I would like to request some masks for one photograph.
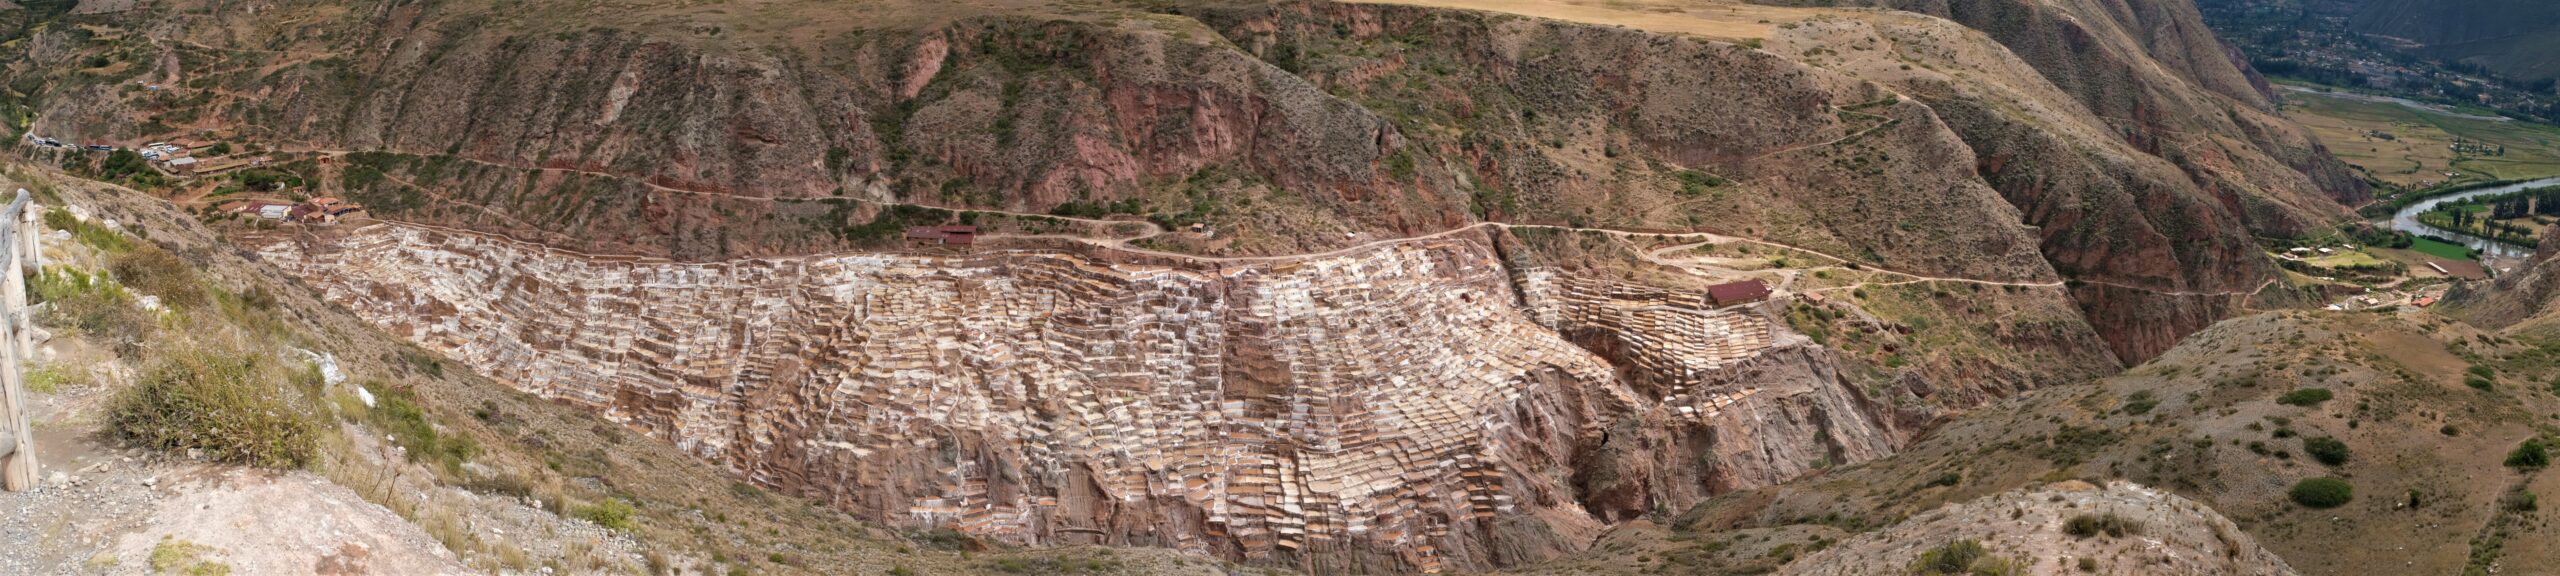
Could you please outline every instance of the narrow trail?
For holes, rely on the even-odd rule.
[[[1794,152],[1810,149],[1832,147],[1861,139],[1874,133],[1897,125],[1898,121],[1890,121],[1868,127],[1833,139],[1817,143],[1795,146],[1768,152],[1752,157],[1748,161],[1756,161]]]
[[[636,183],[652,191],[754,202],[809,201],[840,200],[884,206],[902,206],[960,212],[976,212],[1020,218],[1069,222],[1100,227],[1106,231],[1111,227],[1126,225],[1144,226],[1148,232],[1125,240],[1134,240],[1160,235],[1169,232],[1153,222],[1141,219],[1122,220],[1089,218],[1039,213],[1010,211],[998,209],[960,208],[918,203],[889,201],[852,197],[788,198],[746,195],[728,192],[680,188],[664,185],[652,178],[584,169],[518,165],[454,156],[455,160],[496,168],[583,175]],[[340,157],[361,151],[296,147],[279,147],[278,152],[312,153]],[[403,181],[413,187],[422,187]]]
[[[1130,246],[1131,242],[1162,236],[1173,232],[1151,221],[1100,219],[992,209],[961,208],[860,198],[839,197],[846,200],[884,206],[905,206],[961,212],[976,212],[1028,219],[1069,222],[1091,226],[1103,233],[1122,225],[1144,226],[1144,232],[1124,238],[1100,238],[1071,234],[984,234],[981,239],[1060,240],[1116,252],[1182,261],[1219,264],[1271,262],[1336,257],[1403,243],[1439,239],[1487,228],[1512,229],[1538,229],[1605,234],[1622,241],[1635,237],[1697,239],[1689,243],[1635,252],[1648,263],[1696,273],[1692,267],[1709,267],[1718,272],[1739,274],[1745,271],[1663,259],[1661,254],[1711,244],[1743,243],[1798,252],[1830,260],[1836,265],[1793,270],[1785,284],[1792,284],[1793,275],[1815,270],[1846,269],[1838,265],[1856,261],[1818,250],[1763,239],[1706,232],[1652,231],[1496,222],[1479,222],[1431,233],[1380,239],[1318,252],[1252,256],[1205,256]],[[2040,288],[2064,287],[2077,282],[2173,296],[2254,296],[2280,281],[2272,278],[2252,291],[2199,292],[2157,289],[2111,282],[2086,280],[2008,280],[1926,275],[1861,263],[1855,271],[1896,276],[1904,279],[1892,282],[1866,282],[1803,290],[1810,293],[1850,290],[1866,286],[1890,286],[1932,282]],[[653,191],[769,202],[787,199],[671,187],[649,179],[583,169],[521,166],[457,157],[465,162],[510,169],[571,173],[636,182]],[[508,235],[399,220],[381,220],[455,233],[495,236],[580,256],[661,259],[649,256],[592,254]],[[486,214],[538,230],[543,229],[522,220],[469,202],[455,202],[476,207]],[[454,201],[412,181],[385,176],[447,202]],[[1833,145],[1886,127],[1879,125],[1835,140],[1802,148]],[[340,156],[354,151],[305,148],[290,150]],[[750,260],[774,260],[770,257]]]

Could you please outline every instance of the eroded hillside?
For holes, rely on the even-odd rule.
[[[1157,247],[1204,254],[1283,254],[1337,248],[1375,237],[1420,235],[1482,221],[1718,232],[1768,238],[1910,271],[2018,278],[2049,267],[2080,283],[2074,296],[2118,357],[2139,361],[2210,321],[2247,309],[2275,278],[2250,236],[2298,234],[2344,215],[2335,202],[2361,200],[2361,186],[2268,105],[2179,2],[2139,2],[2113,9],[1986,2],[1906,6],[1921,13],[1747,6],[1711,1],[1600,8],[1490,2],[1478,8],[1639,25],[1665,34],[1447,9],[1311,3],[1120,7],[973,4],[884,6],[876,21],[787,16],[812,7],[771,1],[751,10],[561,2],[527,13],[460,1],[414,5],[306,3],[255,13],[222,8],[81,15],[32,30],[13,72],[28,83],[14,95],[39,133],[87,140],[210,131],[268,143],[289,169],[388,218],[512,235],[589,251],[707,260],[879,248],[916,217],[896,204],[1151,219],[1167,228],[1204,224],[1216,235],[1150,238]],[[321,166],[318,157],[345,152],[353,166]]]
[[[1822,571],[1838,557],[1815,550],[1842,546],[1885,561],[1912,562],[1920,550],[1972,530],[2037,568],[2035,573],[2062,573],[2060,557],[2085,554],[2047,546],[2091,538],[2039,521],[2006,528],[2005,513],[1979,518],[1990,526],[1914,532],[1895,525],[1944,517],[1932,508],[2062,479],[2121,480],[2141,483],[2210,506],[2304,574],[2501,573],[2548,565],[2555,551],[2535,501],[2560,489],[2524,451],[2539,453],[2560,403],[2548,383],[2555,374],[2547,340],[2498,337],[2432,314],[2411,310],[2381,313],[2271,313],[2224,321],[2143,367],[2098,382],[2033,391],[1932,430],[1900,454],[1775,487],[1720,496],[1678,518],[1670,529],[1627,534],[1623,541],[1673,565],[1729,570],[1753,568]],[[2209,526],[2151,521],[2131,530],[2148,538],[2197,538],[2214,533]],[[2140,553],[2099,555],[2096,566],[2116,571],[2161,561]],[[2324,477],[2344,484],[2339,500],[2310,500],[2301,485]],[[1594,552],[1566,565],[1621,567]],[[1789,553],[1768,553],[1770,545],[1794,543]]]
[[[204,136],[255,147],[261,179],[122,172],[82,151],[22,145],[24,155],[152,188],[256,250],[261,261],[377,326],[523,389],[647,432],[761,485],[817,498],[869,520],[1011,543],[1157,546],[1321,573],[1498,569],[1578,554],[1609,526],[1895,454],[1936,421],[2021,392],[2107,374],[2223,317],[2298,299],[2252,239],[2323,227],[2363,192],[2266,103],[2183,8],[1960,4],[1902,12],[1681,3],[1646,8],[1675,24],[1642,30],[1447,8],[1329,3],[885,6],[875,22],[784,0],[735,7],[564,2],[524,8],[456,2],[289,2],[258,10],[177,2],[165,10],[79,14],[31,24],[17,43],[8,102],[30,131],[85,142]],[[284,228],[213,207],[269,195],[295,202],[336,195],[368,209],[350,224]],[[1712,303],[1704,286],[1747,279],[1767,282],[1773,303]],[[918,242],[909,226],[973,226],[969,243]],[[1568,18],[1637,9],[1573,6]]]

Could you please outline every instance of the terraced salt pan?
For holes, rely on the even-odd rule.
[[[594,408],[766,484],[820,496],[862,513],[1028,543],[1070,542],[1087,533],[1203,551],[1239,549],[1246,558],[1354,540],[1397,551],[1415,566],[1433,570],[1451,524],[1519,511],[1522,495],[1570,493],[1547,469],[1568,442],[1619,415],[1652,411],[1700,422],[1759,390],[1701,379],[1769,347],[1768,322],[1746,312],[1694,310],[1661,290],[1643,292],[1532,273],[1526,305],[1511,290],[1512,277],[1480,242],[1444,238],[1387,245],[1367,252],[1290,262],[1172,267],[1100,262],[1069,254],[1009,252],[961,256],[859,254],[709,263],[585,256],[497,238],[379,223],[328,243],[269,245],[261,254],[375,323],[532,393]],[[1620,382],[1609,363],[1558,335],[1559,325],[1626,331],[1644,369],[1677,383],[1669,394],[1642,394]]]

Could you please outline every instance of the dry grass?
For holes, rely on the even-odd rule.
[[[213,350],[175,350],[164,353],[137,384],[119,394],[110,409],[109,422],[113,434],[133,444],[176,451],[199,451],[212,460],[272,468],[299,468],[314,461],[320,429],[307,395],[317,389],[286,385],[282,372],[260,358],[241,353]]]

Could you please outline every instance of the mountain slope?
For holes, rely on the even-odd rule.
[[[2263,548],[2222,515],[2192,500],[2122,482],[2111,482],[2103,488],[2074,480],[2048,486],[1994,495],[1921,513],[1891,527],[1847,538],[1823,550],[1812,552],[1776,573],[1786,575],[1855,575],[1876,573],[1879,567],[1928,563],[1934,554],[1942,559],[1961,542],[1979,542],[1990,563],[2007,563],[2023,573],[2144,574],[2242,574],[2272,576],[2296,574],[2281,558]],[[2086,526],[2087,533],[2075,533],[2073,526]]]
[[[1708,229],[1828,247],[1871,263],[1956,272],[1975,252],[2010,261],[2016,248],[1995,221],[2040,226],[2043,256],[2082,286],[2077,297],[2118,356],[2136,361],[2232,309],[2275,277],[2249,236],[2299,234],[2341,217],[2362,188],[2266,104],[2179,1],[2054,8],[1983,2],[1906,5],[1990,32],[1901,38],[1913,48],[1878,62],[2020,58],[2036,73],[1956,78],[1841,69],[1848,77],[1793,77],[1825,59],[1787,50],[1786,63],[1736,51],[1705,71],[1671,64],[1687,48],[1644,47],[1645,59],[1601,63],[1590,50],[1626,50],[1638,36],[1506,23],[1508,53],[1486,53],[1449,13],[1320,5],[1155,7],[1198,17],[1043,6],[897,7],[880,23],[817,19],[789,24],[745,14],[659,7],[630,13],[565,2],[536,20],[471,2],[336,10],[314,5],[255,15],[209,8],[170,40],[102,40],[44,27],[18,74],[49,78],[72,53],[133,60],[28,93],[38,133],[89,138],[159,133],[188,126],[234,131],[290,149],[371,151],[343,191],[389,217],[504,233],[571,247],[699,260],[880,246],[900,218],[879,203],[1085,214],[1125,213],[1219,228],[1224,239],[1182,248],[1240,255],[1340,248],[1357,234],[1412,235],[1481,220],[1659,229]],[[1972,152],[1981,175],[2024,219],[1969,206],[1928,206],[1940,186],[1977,186],[1929,135],[1826,161],[1848,168],[1831,175],[1797,174],[1817,147],[1846,142],[1874,122],[1892,122],[1888,134],[1952,130]],[[1734,20],[1715,4],[1672,4],[1659,27],[1788,37],[1796,30]],[[1246,13],[1296,14],[1335,28],[1270,37],[1231,23]],[[1899,105],[1839,119],[1824,110],[1881,99],[1861,78],[1925,100],[1929,113]],[[1684,179],[1744,180],[1742,189],[1691,199]],[[1883,18],[1875,13],[1801,10],[1784,18]],[[1949,217],[1896,222],[1882,206]],[[171,86],[184,97],[125,87],[124,79]],[[389,49],[354,50],[357,28]],[[1914,174],[1891,159],[1930,159]],[[1239,191],[1207,185],[1248,175]]]
[[[1705,4],[1667,5],[1680,31],[1637,30],[1468,10],[1358,4],[884,4],[875,20],[816,3],[450,2],[297,2],[253,10],[218,2],[39,21],[13,48],[10,103],[28,110],[32,133],[86,142],[215,137],[266,153],[257,177],[188,178],[120,170],[111,158],[20,143],[19,153],[95,176],[149,185],[363,321],[527,391],[652,435],[758,485],[814,498],[868,521],[1010,543],[1151,546],[1321,573],[1499,569],[1577,554],[1610,525],[1895,454],[1934,422],[2024,391],[2102,376],[2229,314],[2298,302],[2252,240],[2323,228],[2362,192],[2266,105],[2177,2],[2111,11],[1992,3],[1913,7],[1942,14]],[[364,203],[370,222],[269,233],[273,224],[212,209],[241,197],[298,201],[320,195]],[[1764,280],[1779,301],[1741,306],[1706,295],[1704,285]],[[965,243],[918,242],[909,226],[976,226]],[[1719,9],[1793,18],[1757,27]]]
[[[1789,534],[1788,540],[1830,539],[1849,547],[1847,535],[1931,517],[1930,509],[2064,478],[2136,481],[2211,506],[2303,574],[2441,573],[2548,566],[2556,553],[2531,502],[2560,491],[2538,468],[2505,465],[2510,450],[2545,433],[2538,425],[2560,411],[2560,401],[2545,384],[2554,373],[2545,341],[2508,341],[2422,312],[2378,313],[2266,313],[2222,322],[2143,367],[2098,382],[2037,390],[1934,429],[1895,456],[1775,487],[1718,497],[1684,515],[1659,537],[1677,543],[1719,534]],[[2297,482],[2316,477],[2340,477],[2352,486],[2352,500],[2334,508],[2312,508],[2288,500]],[[1670,559],[1692,565],[1770,564],[1746,551],[1686,550]],[[1903,551],[1938,544],[1939,534],[1891,528],[1867,534]],[[2026,527],[2051,540],[2059,527]],[[2463,384],[2478,373],[2481,388]],[[2335,449],[2310,447],[2333,439]]]
[[[2462,0],[2456,1],[2366,0],[2356,3],[2348,25],[2356,32],[2415,42],[2417,51],[2434,57],[2478,65],[2505,76],[2527,80],[2560,77],[2560,65],[2552,62],[2560,53],[2560,42],[2552,39],[2554,31],[2560,31],[2560,6],[2528,0]]]
[[[2251,240],[2252,234],[2293,235],[2344,219],[2339,203],[2359,203],[2369,195],[2364,185],[2298,126],[2274,114],[2261,84],[2205,29],[2187,2],[2065,3],[2038,4],[1990,1],[1872,3],[1942,17],[1980,32],[2008,50],[1988,53],[1947,45],[1947,33],[1919,24],[1869,18],[1877,31],[1783,32],[1777,38],[1800,37],[1793,49],[1816,55],[1839,42],[1878,37],[1889,52],[1839,51],[1843,65],[1929,102],[1975,149],[1981,174],[2044,232],[2043,252],[2066,276],[2087,282],[2074,293],[2121,359],[2138,362],[2164,350],[2181,336],[2246,307],[2279,276]]]

